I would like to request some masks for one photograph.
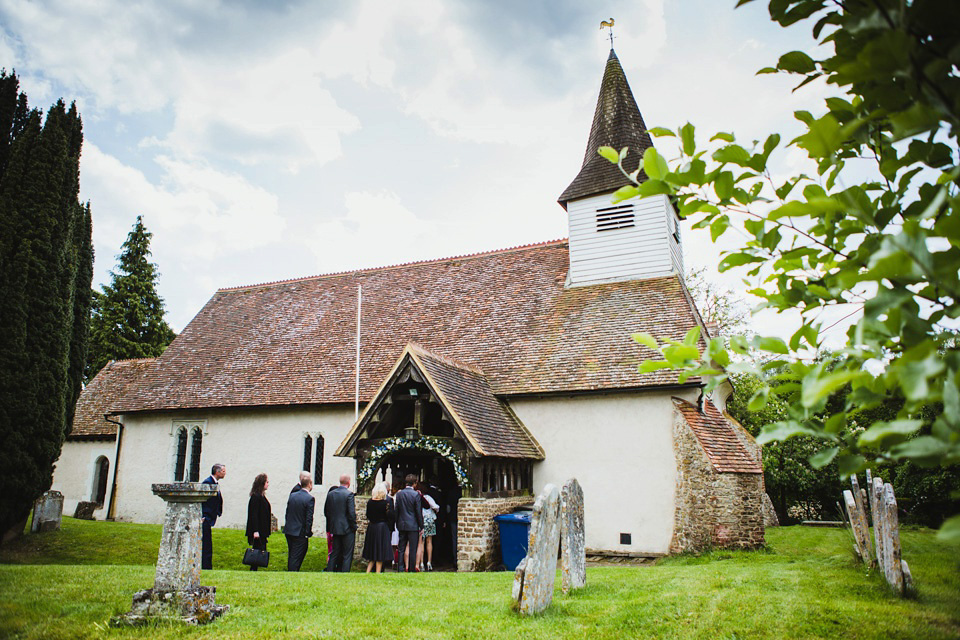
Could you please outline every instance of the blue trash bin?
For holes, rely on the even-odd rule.
[[[529,531],[531,523],[531,511],[498,515],[494,517],[499,527],[501,551],[503,563],[508,570],[514,570],[527,554],[528,547]]]

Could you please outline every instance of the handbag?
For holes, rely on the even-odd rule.
[[[269,552],[265,550],[261,550],[249,548],[244,553],[242,563],[245,565],[266,568],[269,563]]]

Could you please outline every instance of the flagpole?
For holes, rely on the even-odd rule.
[[[359,397],[360,375],[360,350],[361,328],[362,285],[358,285],[357,327],[356,340],[356,366],[355,389],[355,423],[358,418],[359,412]]]

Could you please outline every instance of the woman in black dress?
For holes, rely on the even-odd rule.
[[[382,573],[384,563],[389,563],[393,557],[391,538],[395,518],[391,504],[382,485],[378,485],[374,488],[371,498],[367,503],[366,514],[368,525],[362,553],[362,557],[368,561],[367,573],[375,569],[377,573]]]
[[[246,526],[246,534],[248,541],[252,548],[266,551],[267,540],[271,532],[271,505],[264,494],[270,485],[266,474],[259,474],[255,479],[252,486],[248,506],[248,514]],[[251,566],[250,571],[256,571],[259,567]]]

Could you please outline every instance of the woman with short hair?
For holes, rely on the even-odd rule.
[[[248,505],[248,513],[246,525],[246,536],[252,548],[266,551],[267,541],[272,529],[271,505],[264,494],[270,485],[266,474],[262,473],[256,476],[251,489]],[[257,571],[258,566],[251,566],[250,571]]]
[[[371,497],[366,506],[366,514],[368,525],[362,553],[362,557],[368,561],[367,572],[375,571],[382,574],[384,563],[389,563],[392,559],[391,533],[394,526],[394,510],[384,487],[378,484],[373,490]]]

